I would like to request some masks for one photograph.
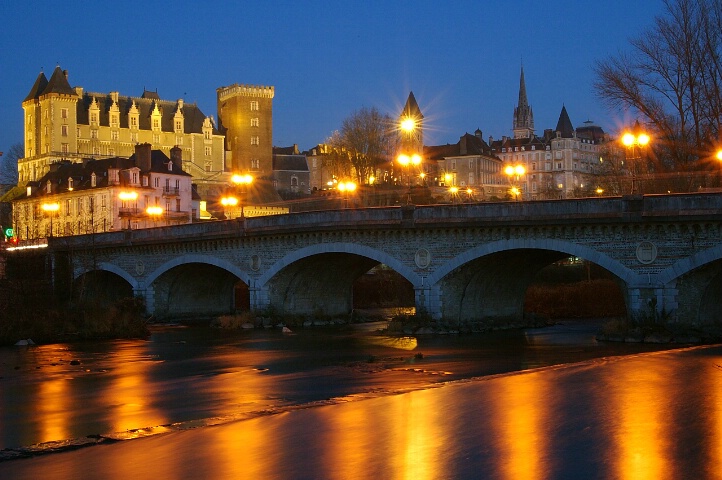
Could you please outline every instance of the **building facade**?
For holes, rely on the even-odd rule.
[[[507,176],[509,188],[515,187],[519,189],[521,198],[531,200],[538,199],[567,198],[590,195],[596,187],[595,181],[600,160],[600,147],[610,139],[601,128],[588,121],[580,128],[574,129],[565,106],[563,106],[555,129],[546,129],[541,137],[534,133],[533,113],[527,98],[523,67],[520,76],[519,103],[514,110],[513,121],[513,137],[506,137],[496,140],[490,137],[489,142],[493,155],[501,159],[504,166],[523,166],[524,174]]]
[[[169,155],[172,148],[181,148],[184,169],[200,183],[217,180],[225,171],[224,150],[224,138],[214,124],[212,117],[207,116],[194,104],[187,103],[180,99],[174,101],[162,100],[156,92],[144,91],[140,97],[124,96],[114,91],[107,93],[88,92],[81,87],[70,87],[67,72],[56,67],[50,79],[41,72],[22,104],[24,112],[25,155],[18,163],[18,184],[23,185],[39,179],[50,171],[51,164],[61,161],[79,162],[89,158],[129,157],[133,154],[136,145],[147,143]]]
[[[189,223],[198,218],[198,210],[194,207],[191,175],[183,171],[182,148],[173,147],[170,157],[161,150],[152,150],[151,144],[140,144],[135,147],[135,152],[130,158],[114,157],[99,159],[88,158],[81,162],[62,161],[53,163],[48,172],[36,181],[27,182],[26,194],[13,201],[13,222],[17,237],[23,241],[52,236],[66,236],[105,232],[130,228],[135,229]],[[155,207],[150,213],[147,207]]]

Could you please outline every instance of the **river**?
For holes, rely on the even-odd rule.
[[[308,328],[284,334],[277,329],[229,332],[202,328],[168,327],[155,329],[150,339],[0,348],[0,436],[3,458],[0,473],[74,479],[85,467],[105,478],[211,478],[581,478],[662,478],[686,478],[686,471],[698,473],[694,478],[720,478],[716,468],[722,454],[722,362],[720,347],[701,347],[655,352],[670,347],[600,343],[593,340],[598,322],[565,322],[552,327],[489,334],[394,338],[373,334],[374,324],[332,329]],[[95,442],[106,445],[24,459],[8,459]],[[154,456],[150,471],[132,472],[133,465],[142,466]]]

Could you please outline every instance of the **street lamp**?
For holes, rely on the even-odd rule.
[[[458,195],[459,189],[457,186],[451,186],[448,191],[449,191],[451,197],[452,203],[453,204],[454,204]]]
[[[343,193],[344,197],[344,208],[348,208],[348,195],[352,193],[356,190],[357,186],[353,181],[348,181],[342,182],[337,183],[337,188],[339,192]]]
[[[410,155],[403,153],[396,158],[398,162],[404,169],[408,168],[408,175],[407,173],[408,184],[407,205],[411,204],[411,187],[412,167],[418,167],[421,163],[422,159],[420,155],[416,153]]]
[[[55,213],[59,211],[59,203],[54,202],[52,203],[45,203],[41,205],[42,210],[48,214],[50,219],[50,226],[49,237],[53,237],[53,217]]]
[[[126,202],[134,202],[133,212],[127,211],[128,218],[128,229],[131,229],[131,213],[137,213],[137,204],[136,202],[138,197],[138,193],[134,191],[121,191],[117,197],[123,202],[120,208],[127,208],[127,209],[131,208],[126,205]]]
[[[632,177],[631,194],[635,194],[637,190],[637,184],[636,171],[638,167],[638,161],[641,160],[641,149],[650,143],[650,136],[641,130],[639,122],[636,122],[632,132],[628,131],[624,133],[621,139],[622,144],[626,147],[628,152],[627,159],[634,163],[630,166]]]
[[[163,208],[159,206],[151,206],[146,208],[146,213],[153,219],[154,225],[154,227],[156,223],[159,216],[163,214]]]
[[[722,188],[722,149],[717,151],[716,156],[717,159],[720,163],[719,177],[720,179],[720,185]]]
[[[243,193],[244,188],[251,184],[253,181],[253,177],[249,174],[235,174],[231,176],[231,181],[236,185],[241,187],[241,191],[239,192],[239,196],[241,197],[239,201],[241,206],[240,211],[240,217],[244,219],[244,208],[242,200]]]
[[[508,177],[512,187],[511,187],[510,191],[514,196],[517,201],[522,190],[514,184],[520,180],[521,176],[525,174],[525,167],[522,165],[507,165],[504,170],[504,172]]]
[[[226,196],[221,198],[221,203],[224,208],[224,214],[226,215],[227,219],[231,219],[232,213],[229,214],[228,212],[231,211],[231,207],[234,207],[239,204],[239,199],[235,197],[231,196]]]

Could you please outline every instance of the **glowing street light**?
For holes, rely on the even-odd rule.
[[[146,213],[153,219],[154,225],[155,225],[159,217],[163,214],[164,210],[162,207],[158,206],[151,206],[146,208]]]
[[[50,219],[50,226],[49,237],[53,237],[53,217],[55,213],[59,211],[60,205],[56,201],[52,203],[43,203],[41,206],[42,210],[48,214]]]
[[[421,164],[422,160],[421,156],[416,153],[410,155],[403,153],[397,156],[397,161],[404,169],[408,169],[407,177],[408,181],[408,186],[407,205],[411,204],[411,186],[412,168],[417,167]]]
[[[247,190],[247,186],[253,182],[253,177],[249,174],[235,174],[231,176],[231,181],[237,186],[241,188],[240,194],[241,200],[240,198],[239,202],[241,206],[240,211],[240,217],[244,219],[244,208],[242,200],[243,193],[244,194],[244,190]]]
[[[137,203],[138,193],[134,191],[122,191],[118,193],[118,197],[122,202],[121,208],[131,208],[127,204],[133,203],[134,204],[132,213],[137,213]],[[131,230],[131,212],[127,212],[128,214],[128,229]]]
[[[621,142],[627,149],[627,160],[633,163],[630,167],[632,175],[632,179],[631,194],[635,194],[637,190],[637,184],[636,173],[638,166],[638,164],[642,157],[642,148],[648,145],[651,139],[649,135],[641,130],[640,123],[636,121],[633,131],[627,131],[622,135]]]
[[[452,204],[455,203],[456,199],[458,196],[459,188],[456,186],[451,186],[448,190],[451,197],[452,203]]]
[[[721,149],[717,151],[716,156],[717,159],[720,163],[719,177],[720,179],[720,186],[722,186],[722,149]]]
[[[233,208],[239,204],[239,199],[235,197],[231,196],[225,196],[221,198],[221,203],[224,208],[224,213],[226,213],[226,216],[229,220],[232,215],[227,213],[226,211],[230,211],[232,206]]]
[[[349,181],[342,181],[337,184],[337,188],[339,192],[343,193],[344,197],[344,208],[348,208],[348,195],[353,193],[357,187],[356,183]]]
[[[504,172],[508,177],[511,184],[511,188],[510,191],[516,200],[518,200],[521,193],[521,189],[515,185],[526,172],[524,165],[507,165],[504,170]]]

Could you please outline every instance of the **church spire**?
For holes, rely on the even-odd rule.
[[[523,66],[522,64],[520,76],[520,82],[518,104],[514,110],[513,125],[514,138],[531,138],[534,134],[534,128],[533,111],[528,103]]]

